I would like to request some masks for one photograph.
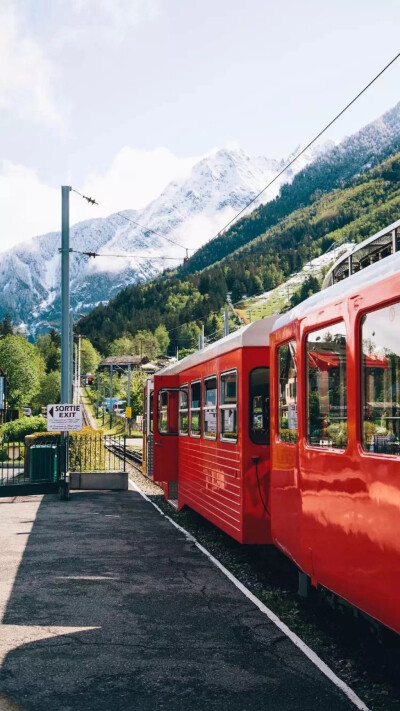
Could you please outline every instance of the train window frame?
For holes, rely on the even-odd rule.
[[[271,370],[270,366],[255,366],[249,373],[249,437],[252,443],[261,446],[269,446],[271,442],[270,432],[271,428],[271,414],[270,405],[271,399],[270,395],[271,389]],[[251,424],[254,422],[254,397],[252,394],[252,375],[258,370],[266,370],[268,373],[268,410],[267,414],[268,426],[266,430],[266,441],[259,442],[255,440],[253,435],[255,431]],[[261,413],[264,420],[264,412]]]
[[[178,424],[178,432],[179,436],[189,436],[189,411],[190,413],[189,406],[189,383],[185,383],[179,386],[179,391]],[[182,431],[181,426],[181,416],[186,414],[187,418],[187,431]],[[181,393],[186,392],[186,397],[187,407],[182,409],[181,405]]]
[[[189,436],[197,439],[201,438],[202,430],[202,383],[201,378],[195,380],[190,382],[190,395],[189,410],[190,414],[189,421]],[[200,391],[200,397],[199,401],[200,403],[199,407],[192,408],[192,387],[195,385],[199,385]],[[192,430],[192,412],[199,412],[199,432],[195,434]]]
[[[321,452],[328,452],[332,454],[342,455],[346,453],[349,445],[349,437],[348,428],[349,414],[348,409],[349,403],[347,393],[347,386],[350,363],[349,356],[349,346],[351,330],[343,317],[335,319],[318,324],[318,328],[314,325],[306,328],[302,334],[301,343],[301,348],[302,362],[304,362],[303,372],[304,394],[304,411],[303,416],[304,438],[305,448],[309,450]],[[345,387],[346,397],[345,413],[346,435],[346,443],[341,447],[325,445],[319,445],[309,442],[309,363],[307,345],[307,340],[310,334],[319,332],[343,323],[346,342],[345,347],[345,379],[346,383]]]
[[[236,444],[238,441],[239,429],[238,406],[239,383],[238,372],[237,368],[233,368],[220,373],[218,378],[219,384],[219,402],[218,409],[219,431],[219,440],[226,443]],[[236,397],[235,402],[222,403],[222,377],[235,374],[236,380],[235,379],[236,387]],[[222,424],[222,412],[228,410],[235,410],[236,428],[236,438],[224,436]]]
[[[218,406],[219,402],[218,383],[218,377],[217,373],[212,375],[208,376],[203,379],[203,407],[202,426],[203,438],[211,441],[215,441],[217,440],[219,428],[218,427]],[[215,435],[206,434],[204,423],[205,413],[210,410],[215,410],[216,416],[216,426]],[[206,384],[209,380],[213,380],[214,378],[216,382],[216,401],[215,405],[207,406],[206,403]]]
[[[297,425],[296,432],[296,438],[292,441],[282,439],[281,434],[281,428],[280,399],[280,349],[285,346],[289,346],[289,344],[294,343],[296,347],[296,353],[298,353],[298,342],[294,333],[291,337],[277,344],[275,354],[275,367],[277,375],[276,379],[275,388],[276,402],[275,413],[276,423],[274,436],[276,443],[281,444],[288,445],[293,447],[298,445],[299,441],[299,429],[298,392],[299,378],[297,364],[296,364],[296,421]]]
[[[363,331],[362,331],[366,316],[375,314],[388,308],[396,306],[400,307],[400,298],[394,299],[383,301],[377,306],[366,308],[359,312],[356,323],[356,341],[358,349],[358,359],[357,373],[359,400],[359,406],[357,409],[357,442],[363,457],[369,457],[381,459],[383,458],[387,461],[398,461],[400,458],[400,445],[398,453],[385,452],[367,448],[367,443],[364,442],[364,433],[365,429],[364,424],[367,421],[364,416],[365,410],[365,400],[363,352]],[[381,436],[377,433],[377,438]]]
[[[169,425],[169,409],[170,405],[169,400],[169,395],[171,392],[178,393],[178,399],[179,397],[179,388],[175,388],[161,387],[157,392],[157,396],[156,403],[157,407],[156,411],[157,417],[157,432],[160,436],[173,437],[178,435],[179,426],[179,422],[177,422],[177,427],[176,431],[162,431],[159,426],[160,422],[159,418],[160,414],[159,398],[162,393],[166,393],[168,397],[167,404],[167,428]],[[178,408],[178,416],[179,414],[179,406]],[[178,407],[179,405],[179,399],[178,401]]]
[[[154,390],[149,391],[149,422],[148,433],[152,435],[154,434]]]

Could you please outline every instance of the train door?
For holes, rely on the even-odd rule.
[[[163,482],[170,482],[178,480],[178,427],[179,397],[178,376],[161,376],[155,376],[154,385],[154,409],[153,422],[154,460],[153,475],[154,481]]]
[[[143,424],[143,470],[144,474],[152,478],[153,477],[154,451],[154,383],[153,378],[149,378],[146,383],[144,390]]]

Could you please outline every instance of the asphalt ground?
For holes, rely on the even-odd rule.
[[[350,700],[190,541],[136,492],[73,492],[69,502],[60,502],[54,495],[0,501],[0,711],[151,711],[162,709],[169,711],[304,711],[313,710],[342,711],[356,708]]]

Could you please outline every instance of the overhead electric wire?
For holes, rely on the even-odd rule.
[[[180,261],[182,258],[179,256],[170,256],[158,255],[154,254],[142,255],[131,253],[114,254],[104,253],[100,253],[89,251],[82,251],[71,249],[70,251],[73,253],[82,255],[94,258],[97,257],[124,258],[152,259],[169,260]]]
[[[297,161],[299,157],[305,153],[346,111],[364,94],[367,90],[400,56],[400,52],[354,97],[309,143],[288,163],[287,163],[281,171],[275,175],[259,193],[253,198],[213,236],[210,240],[211,241],[219,236],[242,214],[246,211],[248,207],[254,203],[263,193]]]
[[[136,226],[140,227],[143,231],[148,232],[157,236],[187,251],[195,251],[191,248],[188,248],[182,245],[168,237],[157,231],[153,229],[143,225],[120,212],[116,212],[111,215],[117,215]],[[84,195],[72,187],[70,191],[74,192],[91,204],[96,205],[100,205],[95,199]]]

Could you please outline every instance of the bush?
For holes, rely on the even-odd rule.
[[[46,419],[38,416],[39,417],[24,417],[5,424],[1,428],[1,434],[3,438],[10,441],[15,440],[22,440],[26,436],[37,432],[41,432],[45,431],[47,426]]]

